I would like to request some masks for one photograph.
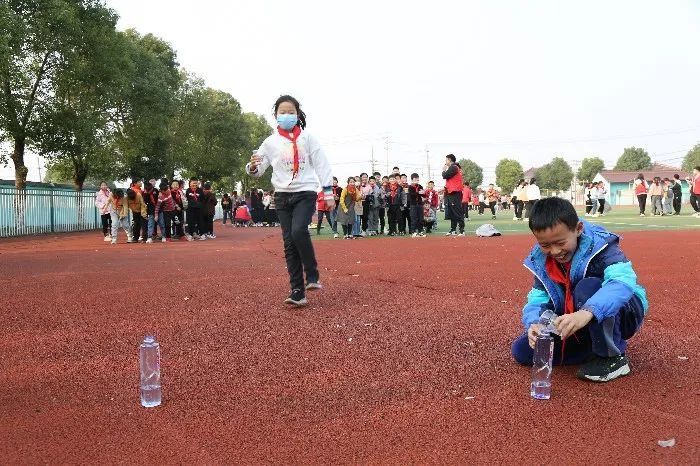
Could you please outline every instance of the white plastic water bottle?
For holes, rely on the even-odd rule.
[[[152,335],[148,335],[144,339],[139,349],[140,363],[140,393],[142,406],[147,407],[154,407],[161,404],[160,360],[160,351],[159,344]]]
[[[552,321],[557,317],[554,312],[547,310],[541,315],[539,320],[540,330],[535,344],[533,360],[531,391],[531,397],[537,399],[545,400],[550,399],[551,393],[551,379],[553,355],[554,343],[551,333],[557,333]]]

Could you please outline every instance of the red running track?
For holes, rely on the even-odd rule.
[[[208,242],[111,246],[93,233],[0,241],[0,287],[2,297],[0,355],[0,461],[4,463],[418,463],[697,464],[700,457],[700,317],[697,289],[700,236],[695,232],[627,233],[622,244],[648,290],[652,307],[641,333],[631,341],[629,352],[634,374],[602,386],[576,380],[574,368],[555,368],[551,401],[534,401],[529,398],[529,369],[515,365],[509,357],[509,342],[520,332],[519,311],[532,279],[520,263],[533,241],[526,235],[491,238],[395,238],[316,242],[325,290],[311,296],[309,308],[291,311],[281,303],[288,290],[279,231],[267,229],[237,229],[218,227],[220,238]],[[163,405],[153,410],[139,406],[137,345],[144,334],[155,331],[162,346]],[[660,448],[656,440],[677,439],[674,448]]]

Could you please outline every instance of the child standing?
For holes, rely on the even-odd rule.
[[[189,180],[189,187],[185,192],[185,197],[187,204],[187,209],[186,213],[187,221],[187,238],[189,242],[195,239],[201,240],[205,240],[206,236],[200,236],[203,229],[202,224],[203,192],[201,188],[199,188],[199,181],[196,177]]]
[[[410,229],[410,211],[408,203],[409,186],[408,179],[407,175],[401,173],[400,178],[400,185],[403,190],[403,203],[401,211],[401,215],[399,219],[399,235],[406,235],[407,225]]]
[[[109,197],[111,193],[108,186],[104,181],[100,185],[100,190],[96,192],[95,200],[95,204],[100,213],[104,240],[106,242],[111,241],[111,216],[109,212],[108,205]]]
[[[663,215],[673,215],[673,206],[674,194],[671,180],[668,178],[664,178],[663,183]]]
[[[276,131],[265,140],[246,166],[246,172],[253,176],[260,177],[270,165],[273,170],[271,179],[275,192],[275,201],[278,217],[281,223],[285,255],[290,282],[291,292],[285,303],[300,306],[307,305],[305,290],[316,290],[322,288],[315,254],[308,228],[315,208],[316,190],[320,184],[326,196],[326,203],[330,209],[334,207],[332,191],[332,173],[327,158],[317,139],[306,131],[306,117],[297,99],[285,94],[276,100],[273,111],[278,124]],[[304,272],[306,276],[306,286],[304,286]]]
[[[337,223],[341,225],[344,236],[344,239],[352,239],[352,228],[355,221],[355,204],[361,201],[361,194],[355,183],[354,177],[349,177],[346,186],[341,192],[339,203],[339,208],[337,216]]]
[[[332,229],[332,225],[330,217],[330,213],[325,200],[325,194],[323,191],[319,191],[317,195],[316,203],[317,207],[317,219],[316,232],[318,236],[320,233],[324,217],[324,215]]]
[[[409,232],[413,237],[425,237],[425,233],[423,231],[423,198],[424,190],[422,186],[419,182],[419,175],[416,173],[411,173],[411,184],[409,185],[408,200],[410,222],[411,220]]]
[[[175,217],[177,210],[177,206],[170,190],[170,188],[167,182],[161,182],[160,187],[159,185],[160,191],[156,205],[155,214],[157,219],[161,213],[163,218],[162,230],[163,236],[162,241],[163,243],[172,241],[171,236],[171,229],[173,218]]]
[[[159,193],[150,181],[145,183],[143,194],[143,200],[146,205],[147,215],[147,228],[146,243],[152,244],[155,233],[155,226],[157,218],[155,214],[155,209]]]
[[[216,206],[218,203],[215,193],[213,193],[210,182],[204,184],[202,200],[203,202],[203,236],[209,239],[215,239],[216,237],[213,230],[215,211]]]
[[[107,208],[110,214],[111,218],[112,231],[111,232],[111,244],[117,244],[117,234],[120,226],[123,228],[127,236],[129,242],[131,242],[132,235],[129,230],[129,209],[126,201],[124,198],[124,193],[123,189],[116,189],[110,195],[107,202]]]
[[[173,217],[174,231],[173,239],[185,239],[184,232],[184,214],[183,193],[180,187],[180,181],[172,181],[170,192],[176,207],[176,211]]]
[[[139,235],[143,235],[143,230],[142,226],[146,224],[147,214],[147,209],[142,197],[142,194],[132,189],[128,189],[126,193],[126,203],[132,216],[132,233],[129,237],[127,243],[135,243],[139,242]],[[143,243],[144,238],[141,238]]]
[[[334,202],[335,206],[331,211],[331,220],[333,233],[334,233],[333,237],[338,238],[337,218],[341,192],[342,194],[342,188],[338,186],[338,179],[335,177],[333,177],[333,181],[332,192],[334,198]]]
[[[389,178],[389,189],[387,195],[387,199],[388,221],[389,225],[388,236],[393,236],[398,235],[397,226],[401,218],[402,212],[403,200],[405,196],[403,189],[399,184],[395,176],[391,175]]]
[[[367,233],[371,236],[377,235],[379,232],[379,212],[382,199],[382,190],[377,184],[376,176],[371,176],[369,179],[369,191],[366,198],[367,202],[366,205],[368,210],[367,215]]]
[[[649,196],[651,197],[652,207],[652,215],[657,216],[663,215],[663,210],[662,201],[664,192],[663,191],[663,186],[661,186],[660,177],[654,177],[653,182],[649,187]]]
[[[462,207],[464,214],[465,220],[469,222],[469,205],[472,198],[473,193],[469,181],[465,181],[462,190]]]
[[[645,212],[648,192],[648,186],[643,174],[641,172],[634,181],[635,187],[635,193],[638,201],[640,216],[643,217],[645,216]]]
[[[223,215],[222,224],[225,225],[228,217],[233,225],[233,212],[232,201],[228,193],[224,193],[221,202]]]
[[[645,290],[637,281],[637,274],[619,246],[620,237],[599,226],[580,221],[573,206],[569,201],[554,197],[539,200],[530,211],[529,226],[537,242],[525,261],[525,265],[535,276],[534,284],[522,313],[522,322],[527,332],[516,339],[512,346],[513,358],[521,364],[531,365],[533,361],[533,348],[540,329],[538,322],[541,313],[551,308],[558,316],[553,323],[562,337],[554,336],[554,364],[582,364],[576,376],[588,381],[605,382],[629,374],[630,369],[625,352],[628,341],[639,329],[649,307]]]

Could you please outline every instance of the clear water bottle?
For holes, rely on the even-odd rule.
[[[553,323],[554,319],[558,316],[553,312],[548,310],[541,315],[539,320],[540,330],[535,344],[533,360],[531,391],[532,398],[545,400],[550,398],[551,394],[551,379],[554,343],[551,333],[557,333]]]
[[[140,346],[139,357],[140,355],[140,393],[142,406],[147,407],[154,407],[161,404],[160,360],[160,349],[159,344],[152,335],[147,335]]]

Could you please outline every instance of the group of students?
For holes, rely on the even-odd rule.
[[[676,173],[672,179],[666,177],[662,179],[659,177],[654,177],[651,183],[646,181],[644,175],[640,173],[634,181],[634,190],[638,201],[640,216],[646,216],[646,208],[647,200],[651,200],[651,214],[655,216],[680,215],[682,203],[682,189],[680,175]],[[690,179],[686,180],[691,184],[691,204],[695,211],[694,216],[698,216],[698,212],[700,212],[700,206],[693,202],[694,198],[693,193],[697,185],[698,190],[700,195],[700,170],[697,166],[694,171],[695,179]]]
[[[274,197],[274,191],[263,191],[253,188],[246,197],[239,196],[236,190],[230,194],[223,194],[221,206],[223,217],[221,223],[225,225],[228,219],[230,219],[230,224],[239,227],[247,227],[251,226],[256,227],[275,227],[279,224]]]
[[[95,204],[101,214],[102,230],[105,242],[117,243],[119,228],[124,230],[128,243],[143,243],[150,244],[155,241],[168,242],[175,240],[198,240],[215,239],[213,226],[216,206],[218,201],[209,183],[202,184],[198,178],[190,178],[188,188],[184,189],[184,181],[180,180],[169,181],[163,177],[158,184],[154,178],[146,182],[135,180],[128,189],[117,188],[112,191],[105,182],[101,183],[100,189],[96,194]]]
[[[317,194],[317,215],[316,230],[319,235],[325,218],[333,233],[335,239],[339,237],[338,225],[342,231],[344,240],[376,235],[401,236],[408,234],[414,237],[425,237],[437,224],[437,213],[440,203],[440,196],[432,181],[428,182],[426,187],[420,184],[420,176],[416,173],[411,174],[409,183],[407,175],[400,173],[399,167],[394,167],[391,174],[383,177],[377,172],[370,176],[366,172],[356,177],[348,177],[345,187],[340,188],[337,178],[333,177],[332,193],[333,197],[333,207],[328,207],[323,190]]]

